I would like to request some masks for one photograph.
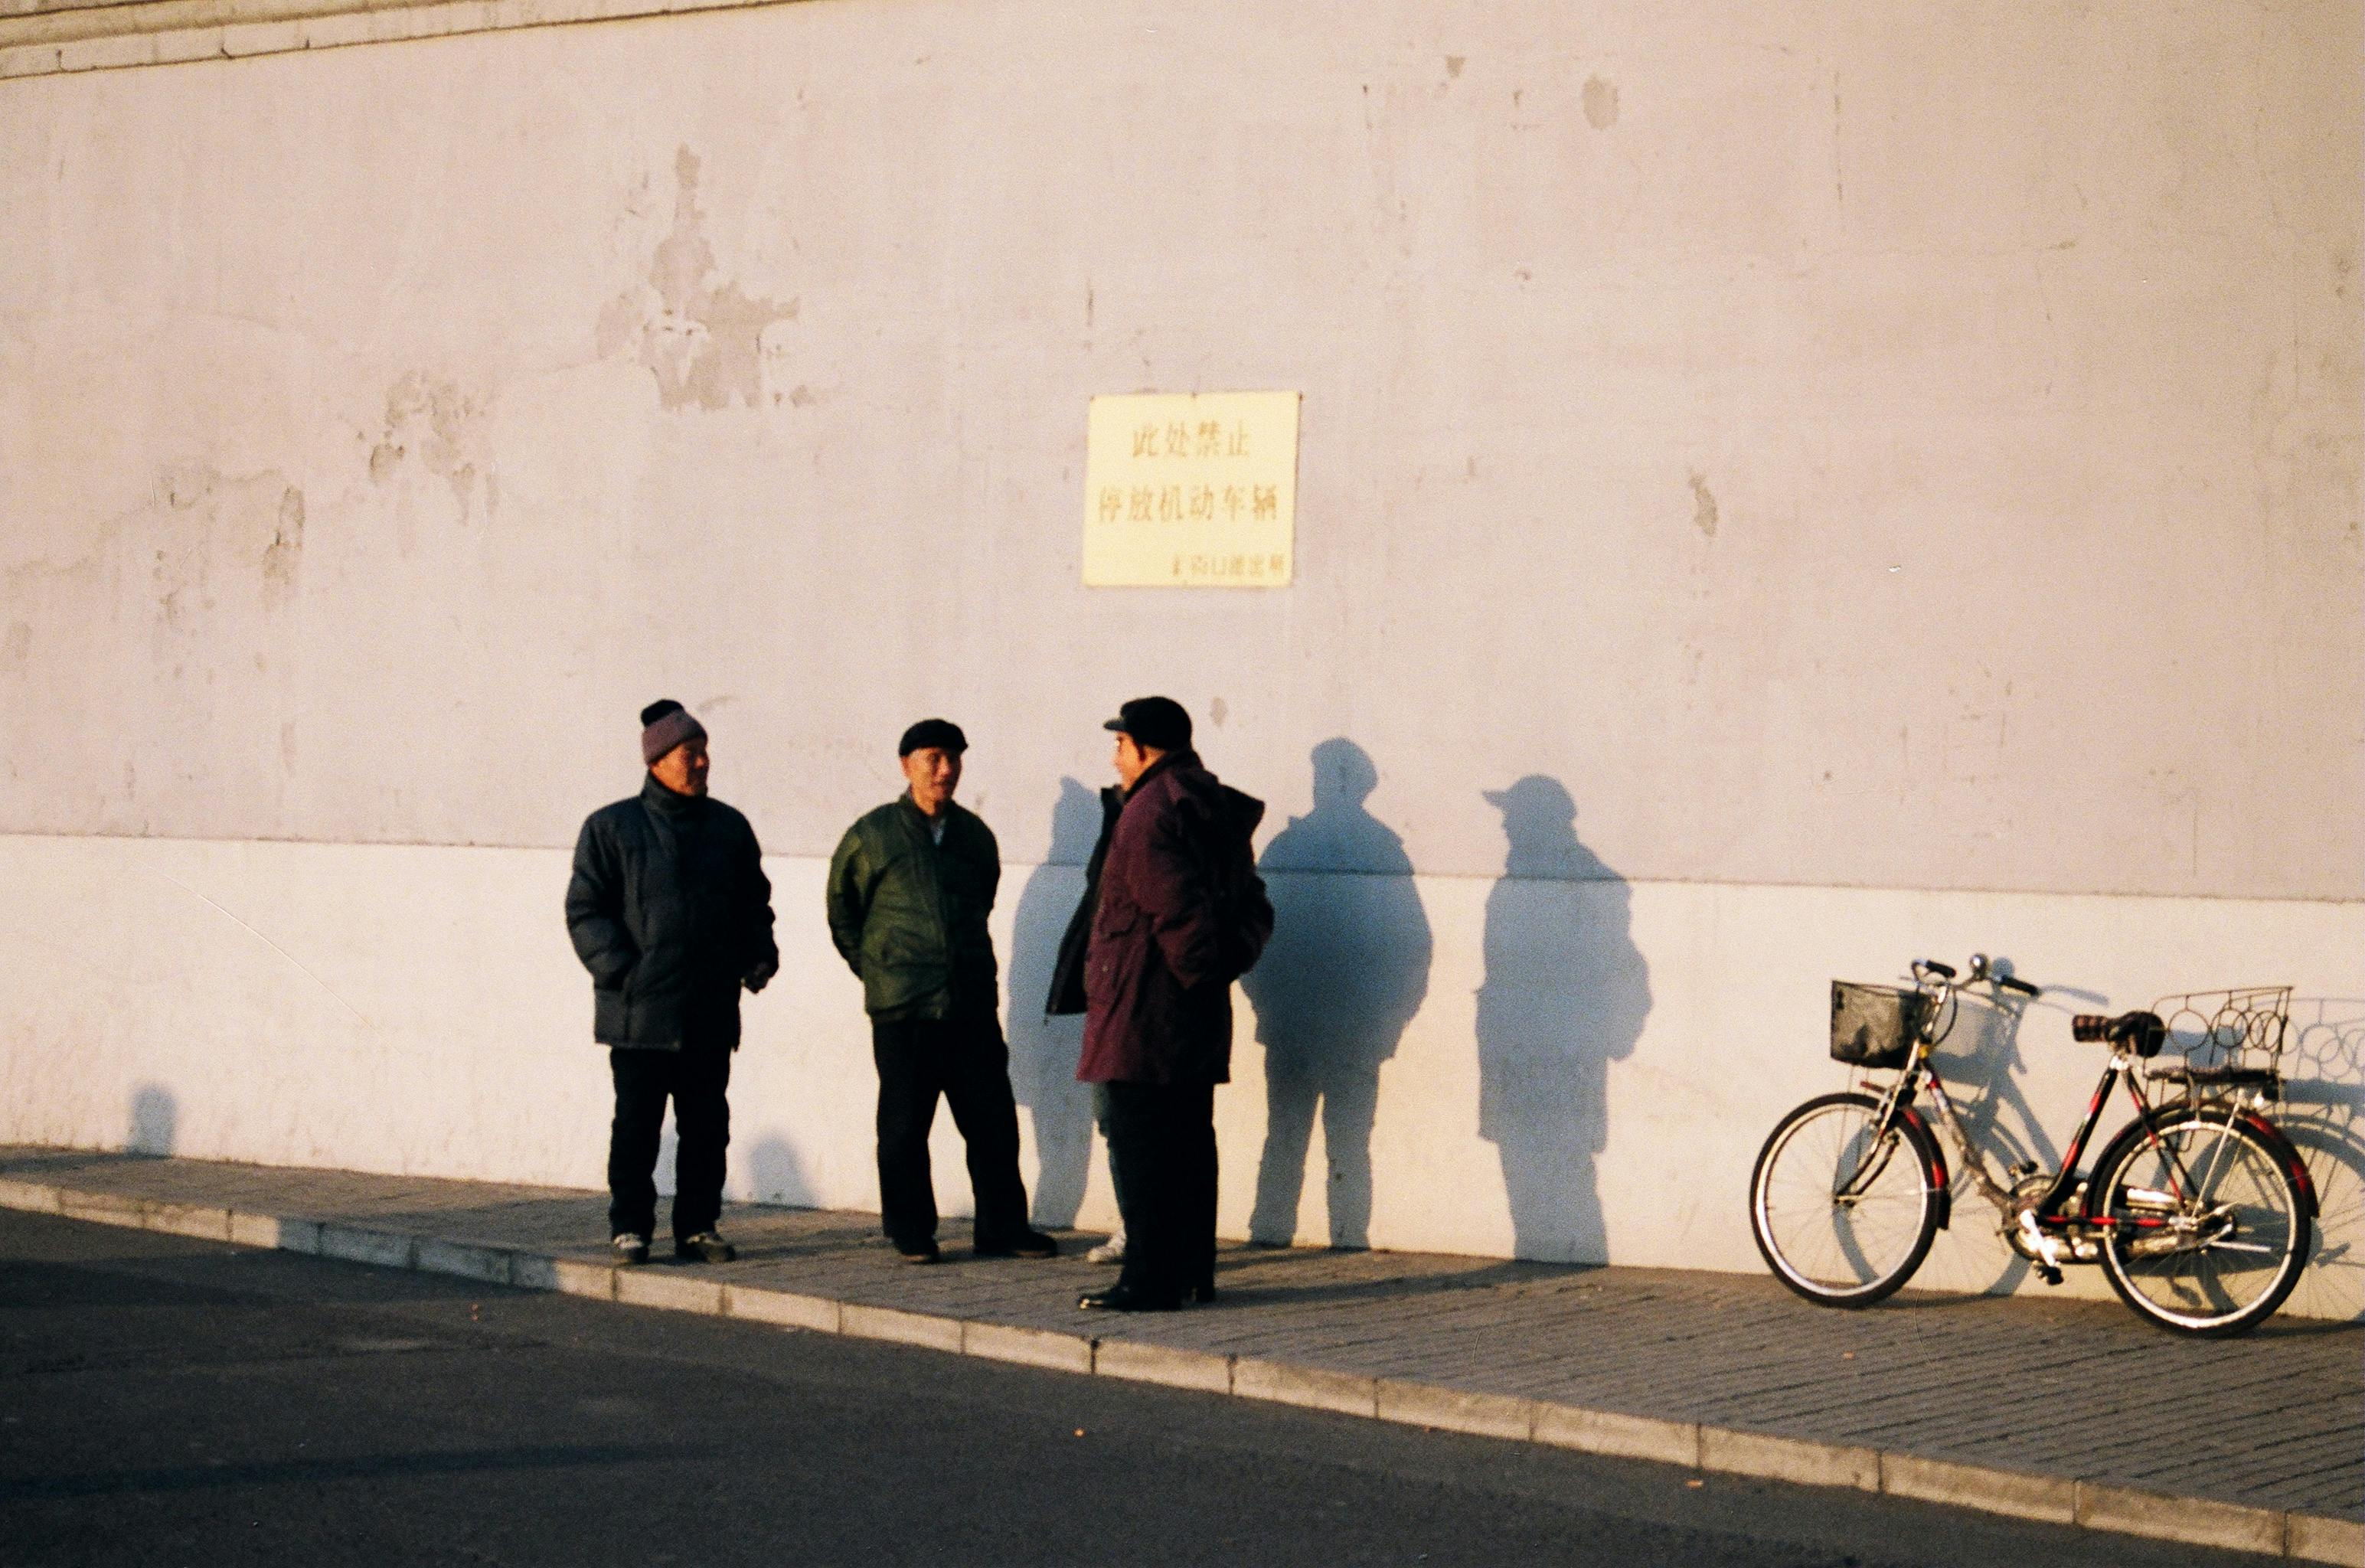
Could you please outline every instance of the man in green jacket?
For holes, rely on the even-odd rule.
[[[877,1113],[878,1160],[883,1229],[902,1257],[914,1263],[933,1263],[939,1254],[928,1138],[939,1096],[947,1102],[965,1142],[975,1204],[974,1249],[981,1256],[1051,1258],[1058,1244],[1028,1224],[1026,1193],[1019,1173],[1016,1113],[997,1008],[997,966],[987,924],[1001,877],[997,842],[981,819],[953,802],[967,742],[957,724],[930,718],[909,727],[898,750],[908,789],[900,798],[864,815],[846,831],[833,857],[827,879],[827,918],[835,946],[863,984],[880,1086]]]

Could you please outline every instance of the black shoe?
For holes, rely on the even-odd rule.
[[[917,1265],[928,1265],[936,1263],[940,1257],[940,1249],[933,1240],[914,1245],[895,1244],[898,1256],[906,1263]]]
[[[1049,1259],[1059,1256],[1059,1243],[1050,1236],[1028,1228],[1004,1239],[975,1245],[973,1249],[976,1256],[982,1258],[1003,1258]]]
[[[736,1249],[712,1230],[676,1239],[674,1249],[677,1260],[702,1263],[723,1263],[735,1260]]]
[[[649,1238],[632,1233],[619,1233],[611,1238],[611,1249],[616,1261],[623,1265],[645,1264],[649,1256]]]
[[[1078,1301],[1079,1309],[1123,1312],[1165,1312],[1177,1310],[1182,1304],[1178,1295],[1155,1295],[1136,1290],[1121,1282],[1106,1289],[1083,1294]]]
[[[1211,1304],[1216,1300],[1217,1294],[1216,1284],[1211,1281],[1201,1282],[1194,1288],[1191,1294],[1194,1302],[1203,1305]]]

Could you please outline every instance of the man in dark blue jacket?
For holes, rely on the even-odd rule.
[[[667,699],[642,710],[642,753],[649,773],[640,794],[594,812],[578,834],[566,910],[570,936],[594,983],[595,1038],[610,1047],[616,1098],[608,1169],[612,1240],[620,1261],[644,1262],[655,1224],[655,1170],[667,1101],[673,1102],[678,1134],[677,1192],[672,1212],[676,1256],[693,1261],[728,1261],[736,1252],[716,1232],[728,1139],[727,1083],[740,1033],[738,992],[760,991],[779,969],[768,890],[755,834],[742,813],[709,796],[707,732],[679,703]]]

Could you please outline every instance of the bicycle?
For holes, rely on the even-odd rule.
[[[1957,1020],[1962,992],[1980,983],[2034,1000],[2042,991],[1973,955],[1962,979],[1950,965],[1916,959],[1911,989],[1833,982],[1832,1055],[1868,1073],[1897,1072],[1885,1087],[1867,1076],[1855,1088],[1807,1100],[1776,1125],[1757,1157],[1749,1188],[1753,1237],[1769,1269],[1791,1291],[1820,1305],[1862,1309],[1906,1284],[1951,1218],[1954,1190],[1945,1152],[1916,1100],[1933,1105],[1976,1188],[1998,1210],[2002,1238],[2050,1284],[2060,1284],[2065,1265],[2099,1263],[2117,1295],[2142,1318],[2164,1329],[2209,1338],[2242,1333],[2272,1316],[2292,1290],[2312,1249],[2317,1198],[2301,1155],[2266,1114],[2281,1092],[2276,1059],[2287,1038],[2290,987],[2258,988],[2165,998],[2152,1009],[2073,1018],[2073,1037],[2110,1047],[2102,1075],[2057,1170],[2023,1162],[1999,1173],[1976,1146],[1931,1059]],[[2079,1165],[2115,1084],[2125,1083],[2135,1114],[2103,1148],[2088,1176]],[[2172,1039],[2183,1060],[2154,1065]]]

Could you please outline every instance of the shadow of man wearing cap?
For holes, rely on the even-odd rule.
[[[1351,740],[1333,737],[1312,749],[1313,808],[1274,835],[1260,862],[1275,910],[1273,938],[1241,986],[1257,1014],[1257,1036],[1266,1048],[1267,1129],[1249,1235],[1256,1241],[1286,1245],[1295,1235],[1313,1123],[1319,1109],[1328,1170],[1326,1203],[1332,1247],[1367,1248],[1373,1199],[1372,1142],[1382,1065],[1395,1055],[1405,1029],[1426,998],[1433,946],[1429,925],[1412,879],[1414,868],[1397,834],[1364,809],[1379,778],[1370,756]]]
[[[1484,939],[1485,977],[1475,1001],[1480,1076],[1479,1135],[1497,1145],[1519,1258],[1559,1261],[1606,1261],[1608,1245],[1596,1163],[1608,1138],[1606,1097],[1608,1065],[1631,1054],[1651,1005],[1646,961],[1631,938],[1630,889],[1575,833],[1575,803],[1557,779],[1532,775],[1485,798],[1501,812],[1508,843],[1505,874],[1488,892]]]

